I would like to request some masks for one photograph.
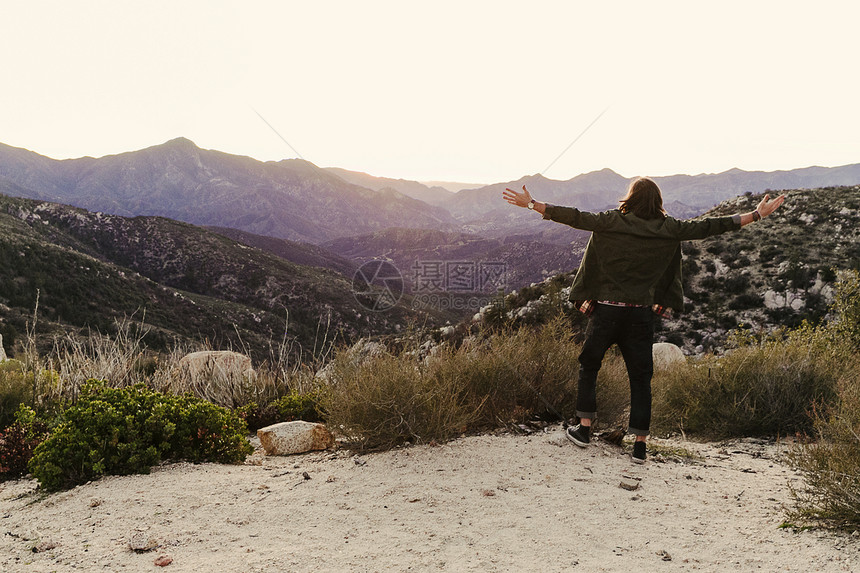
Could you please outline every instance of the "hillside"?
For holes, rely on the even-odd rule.
[[[10,348],[25,330],[25,322],[32,317],[37,289],[40,293],[39,310],[45,327],[57,333],[69,326],[110,331],[114,320],[134,315],[155,328],[149,344],[162,348],[175,339],[201,341],[208,338],[216,347],[247,345],[257,353],[268,349],[270,342],[279,343],[285,335],[309,350],[320,336],[340,336],[347,340],[373,333],[394,331],[415,318],[405,302],[383,313],[369,312],[354,298],[350,279],[328,269],[299,265],[195,226],[157,217],[123,218],[52,203],[0,196],[0,305],[4,343]]]
[[[235,229],[214,226],[206,228],[212,231],[244,245],[250,246],[272,254],[278,257],[300,265],[327,268],[335,271],[347,277],[351,277],[359,267],[358,262],[342,257],[327,249],[320,246],[262,235],[255,234]]]
[[[766,332],[781,326],[795,326],[805,319],[814,322],[824,319],[832,297],[832,289],[839,270],[860,269],[860,186],[785,191],[785,204],[769,218],[737,231],[682,245],[685,299],[685,312],[662,322],[657,331],[657,340],[677,343],[689,354],[723,351],[729,332],[741,326]],[[560,310],[578,318],[578,312],[564,305],[573,275],[562,274],[508,295],[505,300],[504,316],[515,323],[537,324]],[[747,194],[724,202],[701,216],[720,216],[752,211],[761,199],[761,195]]]
[[[832,285],[839,270],[860,268],[860,186],[786,191],[786,203],[771,217],[735,232],[684,245],[686,312],[675,320],[664,323],[664,338],[684,346],[689,352],[719,351],[727,331],[742,324],[756,330],[769,330],[780,325],[795,326],[804,318],[814,322],[822,319],[832,298]],[[746,195],[722,203],[705,215],[719,216],[753,210],[762,197],[756,195]]]

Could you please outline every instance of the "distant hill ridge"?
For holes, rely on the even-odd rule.
[[[201,149],[185,138],[177,138],[166,143],[141,150],[98,158],[55,160],[21,149],[0,145],[0,179],[8,182],[6,190],[19,196],[61,202],[96,211],[126,216],[158,215],[195,224],[234,228],[258,234],[314,243],[392,226],[451,228],[457,224],[445,210],[397,193],[381,193],[353,184],[306,161],[295,159],[276,162],[261,162],[251,158]]]
[[[145,149],[102,157],[55,160],[24,149],[0,144],[0,192],[15,196],[55,201],[102,212],[126,216],[158,215],[199,225],[236,229],[259,235],[319,244],[336,239],[364,235],[392,227],[473,233],[489,237],[542,232],[531,213],[513,209],[500,199],[502,189],[527,185],[538,200],[596,210],[614,207],[631,180],[607,168],[559,182],[536,174],[515,180],[465,189],[453,193],[438,185],[428,186],[416,181],[379,177],[338,168],[323,169],[301,159],[263,162],[251,158],[198,148],[192,141],[182,137]],[[654,177],[664,193],[665,202],[680,218],[701,213],[719,202],[747,192],[860,184],[860,163],[833,168],[817,167],[769,172],[732,169],[721,173]]]

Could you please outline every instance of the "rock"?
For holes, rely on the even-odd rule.
[[[669,367],[674,364],[686,362],[686,358],[681,348],[672,343],[663,342],[652,345],[652,352],[654,367],[656,369],[661,369]]]
[[[561,447],[564,447],[571,443],[569,439],[566,437],[566,433],[564,429],[552,432],[548,438],[548,442],[553,445]]]
[[[173,559],[166,555],[162,555],[155,559],[154,563],[156,566],[163,567],[170,565],[173,561]]]
[[[139,553],[147,552],[155,549],[158,545],[158,541],[151,537],[145,532],[136,532],[130,539],[127,546],[133,551]]]
[[[5,350],[3,346],[3,339],[1,334],[0,336],[0,362],[7,360],[7,356]]]
[[[619,482],[619,487],[626,490],[630,491],[634,491],[638,489],[640,484],[639,481],[630,478],[622,477],[620,484]]]
[[[44,541],[31,548],[33,553],[39,553],[51,550],[57,548],[57,543],[50,541]]]
[[[190,391],[195,395],[222,406],[231,407],[236,405],[234,400],[236,392],[255,376],[250,357],[231,351],[202,351],[188,354],[179,361],[178,368],[171,383],[171,390],[177,393]]]
[[[334,447],[335,443],[333,436],[323,424],[300,421],[294,421],[275,424],[258,430],[257,434],[260,440],[261,444],[267,455],[289,455],[303,453],[315,450],[324,450]]]

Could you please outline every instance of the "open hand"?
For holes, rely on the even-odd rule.
[[[531,196],[525,185],[522,186],[523,192],[520,193],[507,187],[503,193],[503,198],[510,204],[520,207],[527,207],[528,203],[532,200]]]
[[[785,195],[781,195],[771,200],[769,195],[767,193],[759,204],[756,209],[763,219],[772,213],[781,206],[785,199]]]

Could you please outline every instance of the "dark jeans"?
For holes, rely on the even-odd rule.
[[[580,366],[577,401],[577,416],[584,418],[593,418],[597,410],[596,399],[596,380],[605,353],[613,344],[617,344],[623,356],[630,381],[631,401],[629,432],[638,435],[648,435],[651,415],[651,381],[653,373],[653,359],[652,351],[654,324],[653,311],[648,307],[620,307],[597,304],[588,326],[586,340],[579,358]]]

